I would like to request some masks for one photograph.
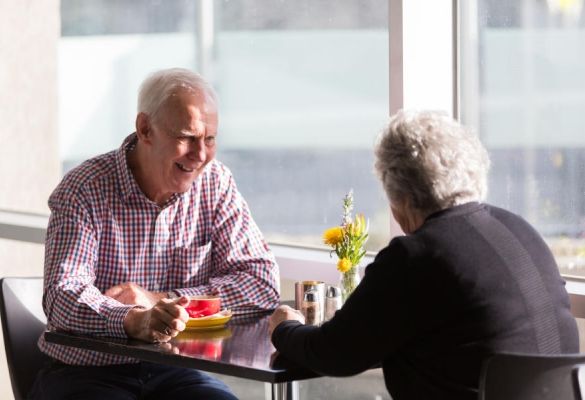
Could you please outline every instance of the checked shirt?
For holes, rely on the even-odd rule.
[[[119,149],[88,160],[67,174],[49,198],[51,213],[46,240],[43,307],[48,320],[48,329],[61,329],[76,333],[100,336],[127,337],[122,324],[129,310],[136,306],[123,304],[102,294],[111,286],[131,281],[150,291],[160,292],[173,291],[179,295],[213,294],[221,296],[223,308],[231,309],[236,315],[275,309],[279,301],[279,277],[277,265],[228,169],[217,160],[211,161],[186,193],[176,194],[162,207],[149,200],[140,190],[127,165],[125,153],[135,145],[136,136],[131,134]],[[65,363],[77,365],[105,365],[132,362],[132,359],[47,343],[41,335],[38,346],[48,355]]]

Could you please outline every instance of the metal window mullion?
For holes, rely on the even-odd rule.
[[[389,38],[389,112],[390,116],[399,110],[404,107],[404,80],[403,69],[404,65],[403,42],[403,0],[389,0],[388,6]]]
[[[197,55],[197,65],[196,67],[201,75],[209,82],[213,82],[214,80],[212,75],[213,71],[212,65],[213,61],[213,52],[215,44],[214,19],[214,5],[213,0],[198,0],[197,35],[196,39],[197,45],[196,53]]]

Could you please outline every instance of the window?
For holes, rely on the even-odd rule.
[[[490,151],[492,162],[489,200],[493,203],[521,214],[536,227],[553,249],[562,274],[585,276],[585,137],[582,132],[585,125],[585,55],[582,50],[585,39],[585,22],[583,18],[582,1],[564,2],[560,0],[511,2],[503,0],[461,1],[462,28],[461,37],[461,110],[463,123],[477,128],[482,139]]]
[[[350,188],[354,188],[356,211],[365,213],[371,224],[370,249],[380,249],[388,239],[388,207],[382,190],[373,173],[373,143],[388,118],[388,0],[288,0],[271,3],[259,0],[205,1],[90,1],[62,0],[62,38],[60,46],[60,115],[61,156],[65,171],[92,156],[118,147],[125,136],[133,131],[137,87],[148,73],[159,68],[177,66],[201,71],[216,87],[220,100],[220,121],[218,158],[230,168],[260,227],[269,241],[319,245],[321,232],[341,220],[341,199]]]

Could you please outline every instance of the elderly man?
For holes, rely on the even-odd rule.
[[[140,89],[135,132],[126,138],[118,150],[90,159],[66,175],[49,199],[51,213],[46,242],[45,276],[43,304],[50,328],[97,336],[130,337],[152,342],[166,342],[183,330],[189,317],[184,308],[190,295],[210,294],[220,296],[224,307],[239,315],[274,309],[279,301],[278,268],[228,169],[215,159],[218,119],[216,97],[212,88],[198,75],[182,68],[157,71],[145,80]],[[32,392],[34,398],[134,399],[149,398],[234,399],[233,395],[224,384],[198,371],[139,362],[125,357],[103,354],[47,343],[40,337],[40,349],[54,361],[40,372]]]

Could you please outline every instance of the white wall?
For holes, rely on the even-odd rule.
[[[60,176],[57,135],[57,46],[60,34],[59,0],[34,0],[0,0],[0,209],[48,213],[46,202],[49,194],[57,183]],[[43,246],[39,245],[0,239],[0,276],[42,275]],[[0,399],[12,399],[12,394],[4,350],[3,341],[0,345]]]

